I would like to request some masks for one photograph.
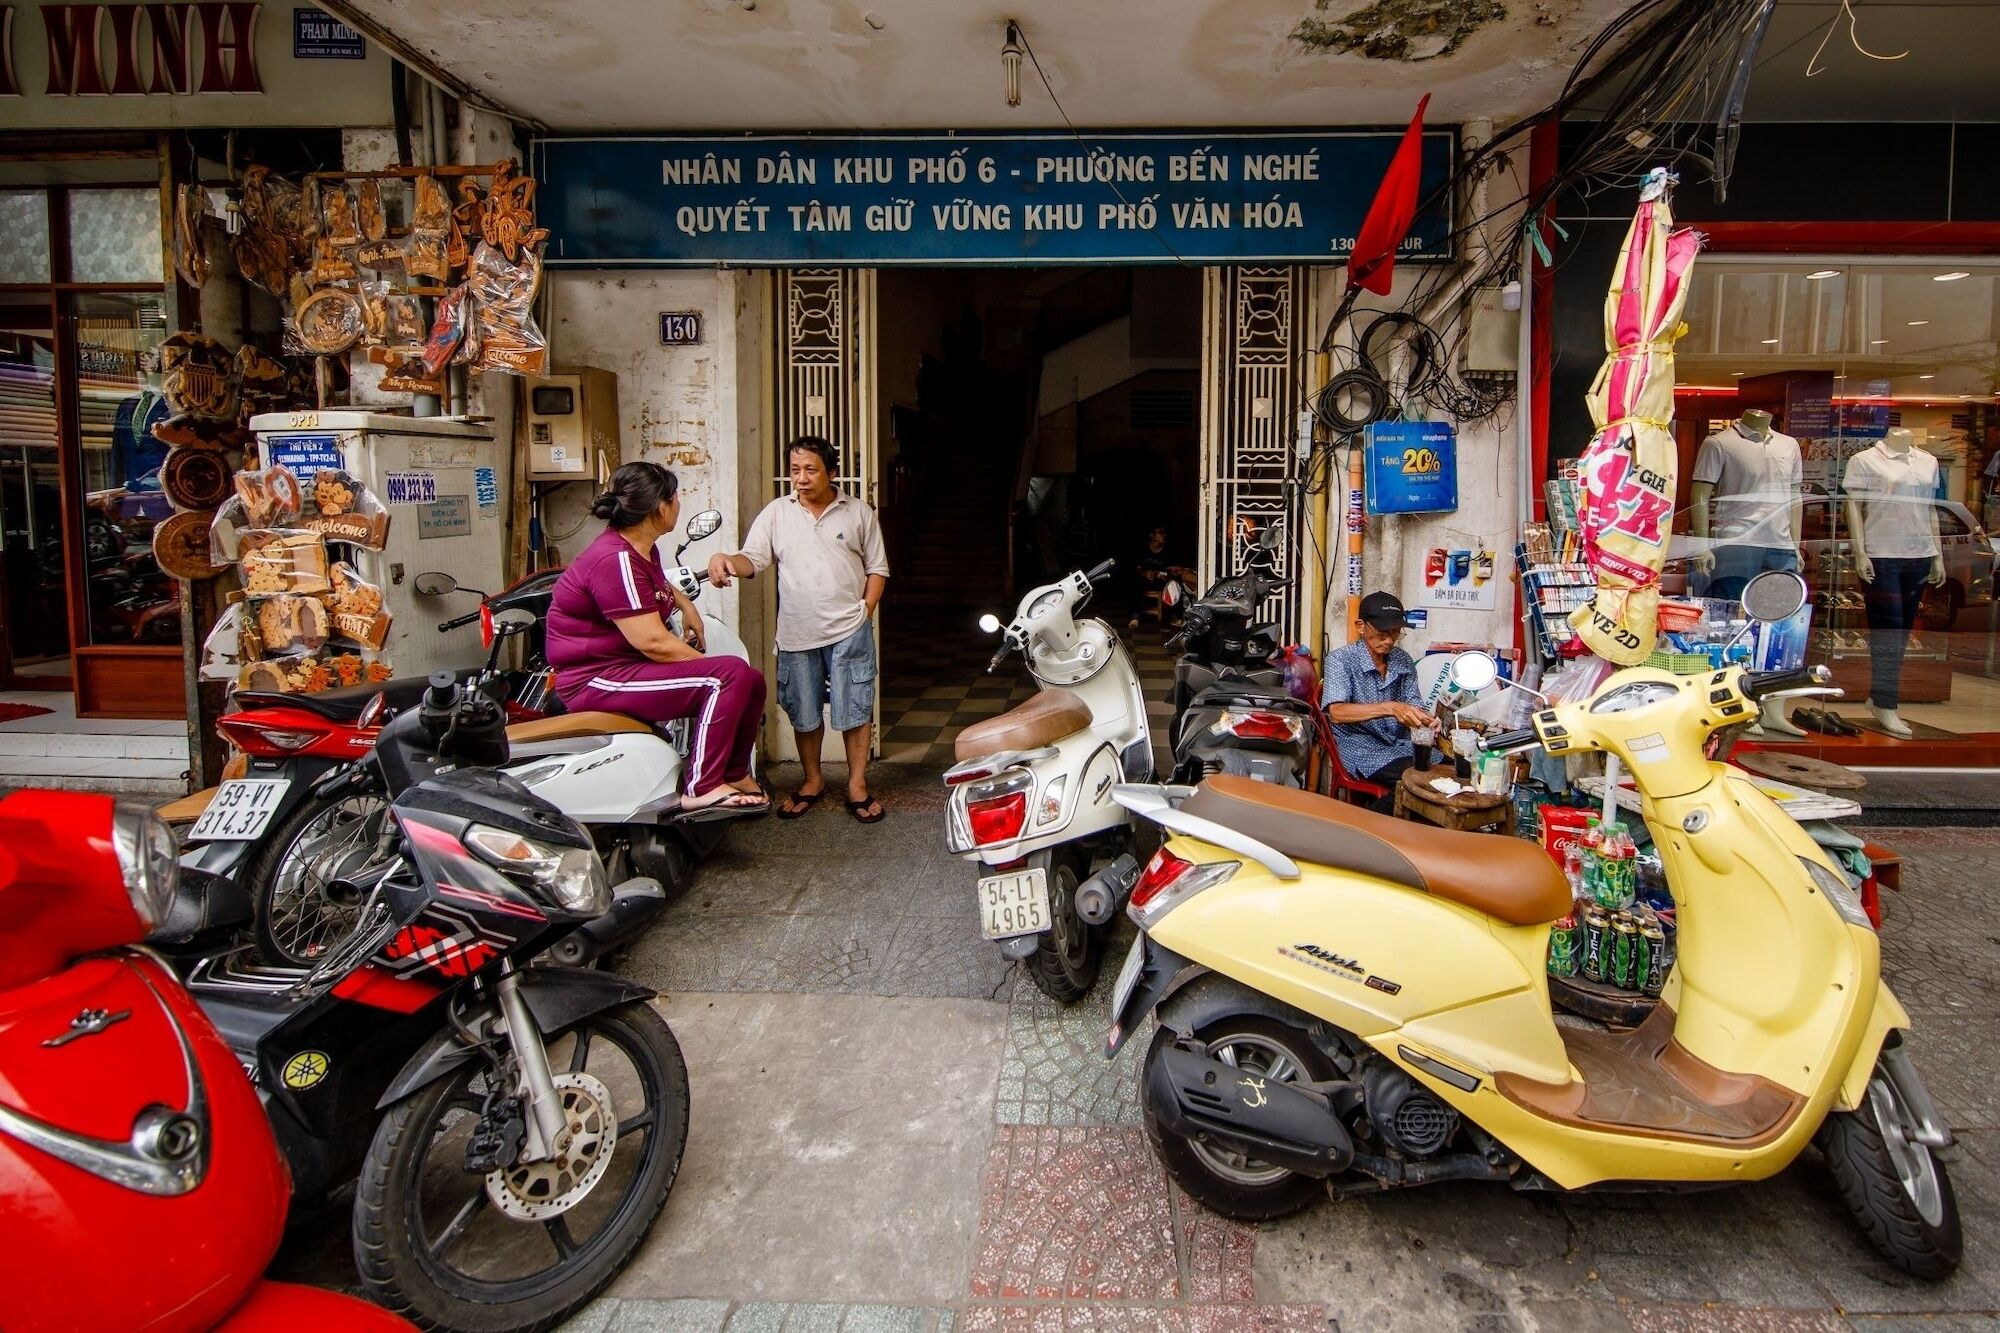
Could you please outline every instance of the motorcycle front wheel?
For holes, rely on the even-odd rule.
[[[358,1180],[352,1239],[359,1273],[371,1299],[427,1328],[482,1333],[519,1333],[558,1325],[598,1295],[623,1267],[654,1221],[673,1187],[686,1143],[690,1094],[683,1057],[669,1027],[648,1004],[634,1003],[592,1015],[544,1040],[573,1134],[562,1158],[474,1175],[466,1170],[467,1141],[480,1122],[492,1075],[485,1061],[473,1061],[395,1105],[378,1128]]]
[[[1831,1113],[1818,1132],[1818,1142],[1845,1204],[1872,1246],[1895,1266],[1921,1279],[1940,1280],[1956,1270],[1962,1257],[1963,1237],[1958,1207],[1945,1165],[1928,1146],[1911,1137],[1915,1123],[1892,1082],[1878,1070],[1869,1083],[1866,1097],[1855,1111]]]
[[[344,895],[339,885],[342,878],[364,867],[371,855],[388,802],[378,794],[364,793],[333,800],[308,800],[271,832],[247,871],[245,887],[252,901],[254,948],[259,960],[279,967],[310,968],[349,936],[359,920],[361,900]]]

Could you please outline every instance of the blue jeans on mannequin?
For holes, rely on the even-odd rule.
[[[1892,711],[1898,707],[1902,667],[1910,633],[1918,621],[1923,589],[1932,567],[1932,557],[1876,557],[1872,559],[1874,580],[1862,583],[1870,637],[1871,681],[1868,701],[1876,708]]]

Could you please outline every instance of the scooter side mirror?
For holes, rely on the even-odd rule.
[[[504,636],[523,632],[533,627],[537,619],[533,612],[523,609],[516,608],[499,611],[493,615],[492,622],[495,634]]]
[[[691,517],[686,526],[686,537],[690,542],[702,540],[712,535],[720,529],[724,518],[720,510],[713,509],[702,511]]]
[[[1746,616],[1751,620],[1762,623],[1775,623],[1788,620],[1802,609],[1808,597],[1808,588],[1804,579],[1795,572],[1784,570],[1767,570],[1750,579],[1743,589],[1741,600]]]
[[[996,634],[1001,630],[1002,624],[994,614],[989,612],[981,615],[978,622],[979,627],[985,634]]]
[[[428,597],[444,596],[458,590],[458,581],[448,573],[438,572],[425,572],[417,575],[412,582],[413,591],[418,595]]]
[[[1282,538],[1283,519],[1280,518],[1267,525],[1258,536],[1258,546],[1267,551],[1275,551],[1278,547]]]
[[[1464,693],[1475,694],[1493,685],[1499,677],[1498,663],[1490,654],[1474,651],[1466,651],[1458,654],[1453,658],[1447,670],[1452,685]]]

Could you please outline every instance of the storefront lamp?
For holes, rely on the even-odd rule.
[[[1005,40],[1001,54],[1004,72],[1006,105],[1012,109],[1021,105],[1021,71],[1023,52],[1020,29],[1014,21],[1010,20],[1006,23]]]
[[[1952,271],[1933,276],[1933,281],[1940,282],[1947,282],[1959,280],[1971,276],[1967,271]]]
[[[1806,274],[1807,280],[1822,280],[1838,276],[1841,270],[1833,269],[1823,269]]]

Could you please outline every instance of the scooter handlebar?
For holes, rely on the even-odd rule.
[[[1114,558],[1108,558],[1085,573],[1087,581],[1094,583],[1103,579],[1115,568],[1116,562]]]
[[[1520,749],[1539,743],[1540,738],[1534,729],[1518,729],[1504,732],[1481,739],[1480,749],[1485,752],[1496,753]]]
[[[1743,693],[1754,700],[1770,694],[1828,683],[1832,677],[1829,667],[1818,665],[1785,670],[1744,673],[1741,684]]]
[[[439,632],[447,632],[478,621],[481,617],[477,611],[469,614],[440,623],[437,628]]]

